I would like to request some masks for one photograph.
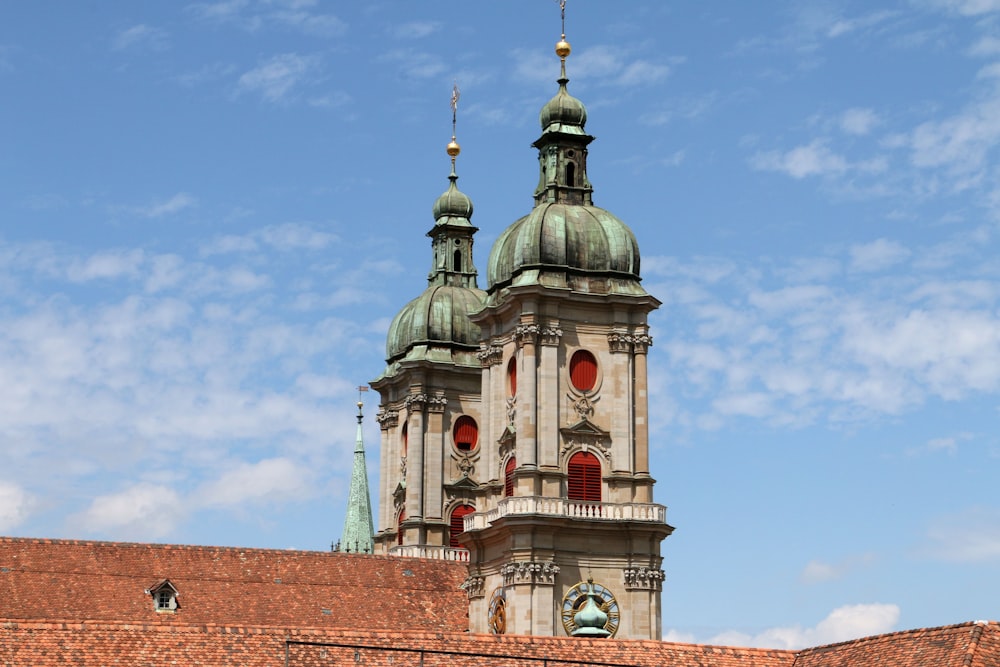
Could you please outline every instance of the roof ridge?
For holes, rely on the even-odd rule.
[[[914,636],[924,633],[939,633],[964,628],[982,627],[986,625],[1000,625],[998,621],[982,621],[976,620],[941,626],[908,629],[856,638],[854,639],[809,647],[797,650],[798,655],[831,648],[864,643],[879,643],[894,640],[902,636]]]

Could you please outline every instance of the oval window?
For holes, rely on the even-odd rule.
[[[454,442],[457,449],[461,451],[471,451],[475,449],[478,441],[478,427],[476,421],[467,415],[463,415],[456,420],[453,431]]]
[[[578,390],[584,392],[590,391],[595,387],[597,379],[597,362],[593,354],[585,350],[578,350],[573,355],[570,362],[570,377],[572,385]]]

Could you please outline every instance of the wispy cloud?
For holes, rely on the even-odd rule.
[[[392,36],[402,39],[420,39],[436,33],[442,28],[443,24],[437,21],[413,21],[390,27],[389,32]]]
[[[197,201],[194,197],[187,193],[183,192],[179,192],[168,199],[155,201],[145,206],[137,207],[133,207],[129,210],[143,217],[152,218],[157,218],[174,214],[196,205]]]
[[[927,530],[923,552],[932,558],[960,563],[1000,562],[1000,508],[982,506],[970,508],[956,513],[939,516],[932,520]]]
[[[12,482],[0,480],[0,531],[9,534],[19,525],[28,518],[32,510],[33,500],[21,486]]]
[[[735,630],[719,633],[709,638],[697,637],[689,633],[682,633],[667,629],[664,633],[664,640],[697,643],[705,643],[727,646],[745,646],[767,648],[796,649],[833,643],[893,631],[899,619],[900,611],[898,605],[873,603],[841,606],[833,610],[828,616],[812,627],[796,625],[768,628],[763,630],[750,632]]]
[[[267,28],[281,28],[295,30],[304,34],[327,37],[343,35],[347,28],[346,23],[336,15],[314,11],[318,3],[308,0],[223,0],[218,2],[198,3],[189,6],[189,10],[200,19],[213,22],[231,24],[251,32]]]
[[[860,136],[869,134],[874,127],[878,124],[880,119],[872,109],[864,108],[853,108],[845,111],[840,118],[840,127],[847,134]]]
[[[859,556],[854,556],[832,563],[819,560],[812,560],[805,566],[799,576],[800,583],[808,584],[817,584],[840,579],[851,572],[859,568],[871,565],[875,561],[875,557],[872,553]]]
[[[133,48],[147,48],[153,50],[162,50],[168,47],[169,41],[167,33],[161,29],[156,28],[143,24],[137,24],[118,32],[113,41],[113,50],[123,50]]]
[[[569,75],[574,80],[589,84],[629,87],[656,84],[665,79],[671,72],[670,64],[635,57],[628,49],[606,45],[597,45],[574,52]],[[545,52],[533,50],[516,50],[512,53],[514,60],[514,75],[519,80],[550,83],[558,74],[558,61]]]
[[[265,62],[241,75],[237,85],[239,93],[258,93],[268,102],[277,103],[288,101],[295,89],[308,80],[309,75],[317,65],[315,58],[300,55],[293,53],[276,55]]]

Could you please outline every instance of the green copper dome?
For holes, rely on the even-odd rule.
[[[451,182],[447,190],[436,200],[432,210],[434,218],[438,225],[447,224],[471,225],[470,221],[473,211],[473,206],[470,198],[460,191],[457,186],[457,177],[454,173],[449,177]]]
[[[498,287],[535,282],[544,282],[539,274],[547,272],[570,274],[599,274],[612,279],[617,278],[627,283],[638,282],[640,275],[640,257],[638,243],[633,233],[622,221],[606,210],[593,206],[547,203],[536,206],[531,213],[508,227],[494,244],[489,259],[487,277],[491,291]],[[621,292],[623,285],[610,291]]]
[[[560,86],[557,94],[542,107],[539,117],[543,132],[561,132],[575,134],[583,134],[587,118],[586,106],[578,99],[569,94],[566,85],[569,81],[562,77],[558,82]]]
[[[480,327],[471,322],[469,315],[480,310],[484,305],[485,292],[476,288],[447,285],[434,285],[429,287],[419,296],[407,304],[392,321],[387,336],[387,361],[391,363],[406,358],[424,358],[432,354],[432,348],[465,348],[470,351],[478,350]]]

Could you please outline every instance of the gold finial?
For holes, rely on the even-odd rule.
[[[561,40],[556,44],[555,49],[556,54],[564,61],[567,56],[571,53],[571,45],[566,41],[565,28],[565,11],[567,0],[558,0],[561,12]]]
[[[452,111],[452,118],[453,132],[451,140],[448,144],[446,149],[448,154],[451,158],[454,167],[455,157],[460,154],[461,149],[456,140],[457,110],[458,103],[460,96],[460,91],[456,81],[453,86],[450,104]]]

